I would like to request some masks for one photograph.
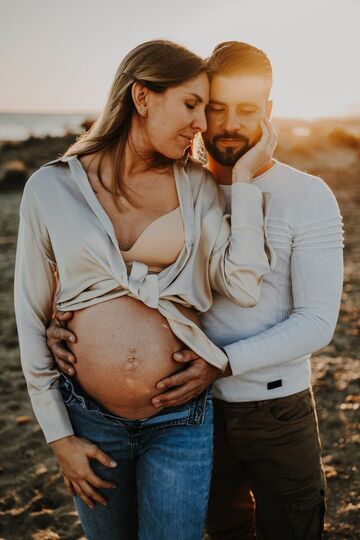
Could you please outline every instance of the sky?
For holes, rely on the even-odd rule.
[[[274,85],[272,95],[274,102],[274,116],[313,118],[327,116],[360,115],[360,70],[358,66],[360,49],[360,0],[121,0],[0,0],[0,112],[98,112],[103,106],[115,72],[123,56],[137,44],[155,38],[164,38],[181,43],[202,56],[208,56],[215,45],[221,41],[234,40],[247,42],[264,50],[272,61],[274,72]]]

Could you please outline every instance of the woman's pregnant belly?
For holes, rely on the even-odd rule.
[[[173,353],[184,348],[184,344],[173,334],[166,319],[155,309],[150,308],[141,302],[128,296],[122,296],[74,312],[72,320],[68,324],[68,328],[76,334],[77,342],[71,345],[71,349],[76,356],[76,379],[87,393],[106,409],[117,415],[132,419],[146,418],[155,414],[160,410],[151,404],[151,398],[160,393],[155,384],[162,379],[184,368],[172,359]],[[196,313],[192,309],[178,306],[184,314],[198,324]]]

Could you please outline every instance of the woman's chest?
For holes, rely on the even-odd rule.
[[[139,183],[127,190],[128,198],[124,196],[120,196],[114,199],[113,195],[104,189],[96,191],[96,197],[103,210],[110,220],[119,246],[121,250],[129,250],[136,242],[149,226],[179,206],[179,202],[175,186],[172,183],[171,178],[167,178],[160,182],[155,182],[154,185],[147,183]]]
[[[151,198],[138,208],[126,206],[125,210],[120,208],[113,202],[111,193],[106,197],[97,197],[91,190],[91,196],[87,193],[83,194],[74,189],[66,193],[59,193],[45,208],[45,222],[55,259],[60,269],[64,267],[68,270],[75,271],[82,270],[85,266],[97,264],[118,268],[122,267],[121,260],[121,251],[127,251],[136,244],[136,249],[149,243],[156,245],[160,242],[160,233],[171,224],[171,231],[182,222],[180,211],[173,211],[179,204],[176,194],[174,198],[170,192],[166,200]],[[168,217],[161,217],[170,212]]]
[[[120,249],[126,251],[131,248],[149,227],[158,222],[159,226],[162,227],[160,219],[174,210],[178,205],[176,199],[171,205],[171,200],[159,201],[145,201],[144,205],[139,208],[117,208],[112,201],[108,201],[103,207],[109,217],[112,224],[117,241]],[[166,226],[164,221],[163,226]]]

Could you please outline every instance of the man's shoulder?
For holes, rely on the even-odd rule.
[[[291,220],[292,224],[299,227],[305,224],[320,222],[326,222],[330,225],[330,220],[335,220],[337,225],[341,224],[341,216],[337,201],[332,191],[325,181],[320,177],[294,168],[286,164],[280,164],[279,168],[283,177],[284,181],[283,187],[286,200],[294,202],[294,204],[289,206],[289,211],[294,210]],[[289,192],[292,195],[288,196]]]
[[[285,195],[292,195],[298,198],[307,198],[310,194],[317,197],[328,196],[331,191],[327,184],[321,177],[315,175],[298,169],[292,166],[282,162],[276,161],[274,166],[271,170],[271,175],[269,175],[269,186],[272,185],[276,190],[276,186]]]

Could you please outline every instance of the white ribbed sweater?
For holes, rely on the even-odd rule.
[[[314,177],[276,161],[272,168],[253,181],[262,191],[271,193],[271,203],[266,224],[266,234],[277,257],[276,269],[264,276],[260,301],[255,307],[242,308],[217,294],[212,309],[203,316],[203,327],[208,336],[218,345],[224,347],[229,358],[234,376],[221,379],[213,385],[213,393],[215,397],[231,402],[270,399],[293,394],[308,387],[310,383],[310,354],[325,346],[332,338],[338,315],[342,285],[342,222],[337,203],[331,191],[320,178]],[[230,212],[232,186],[221,186]]]

